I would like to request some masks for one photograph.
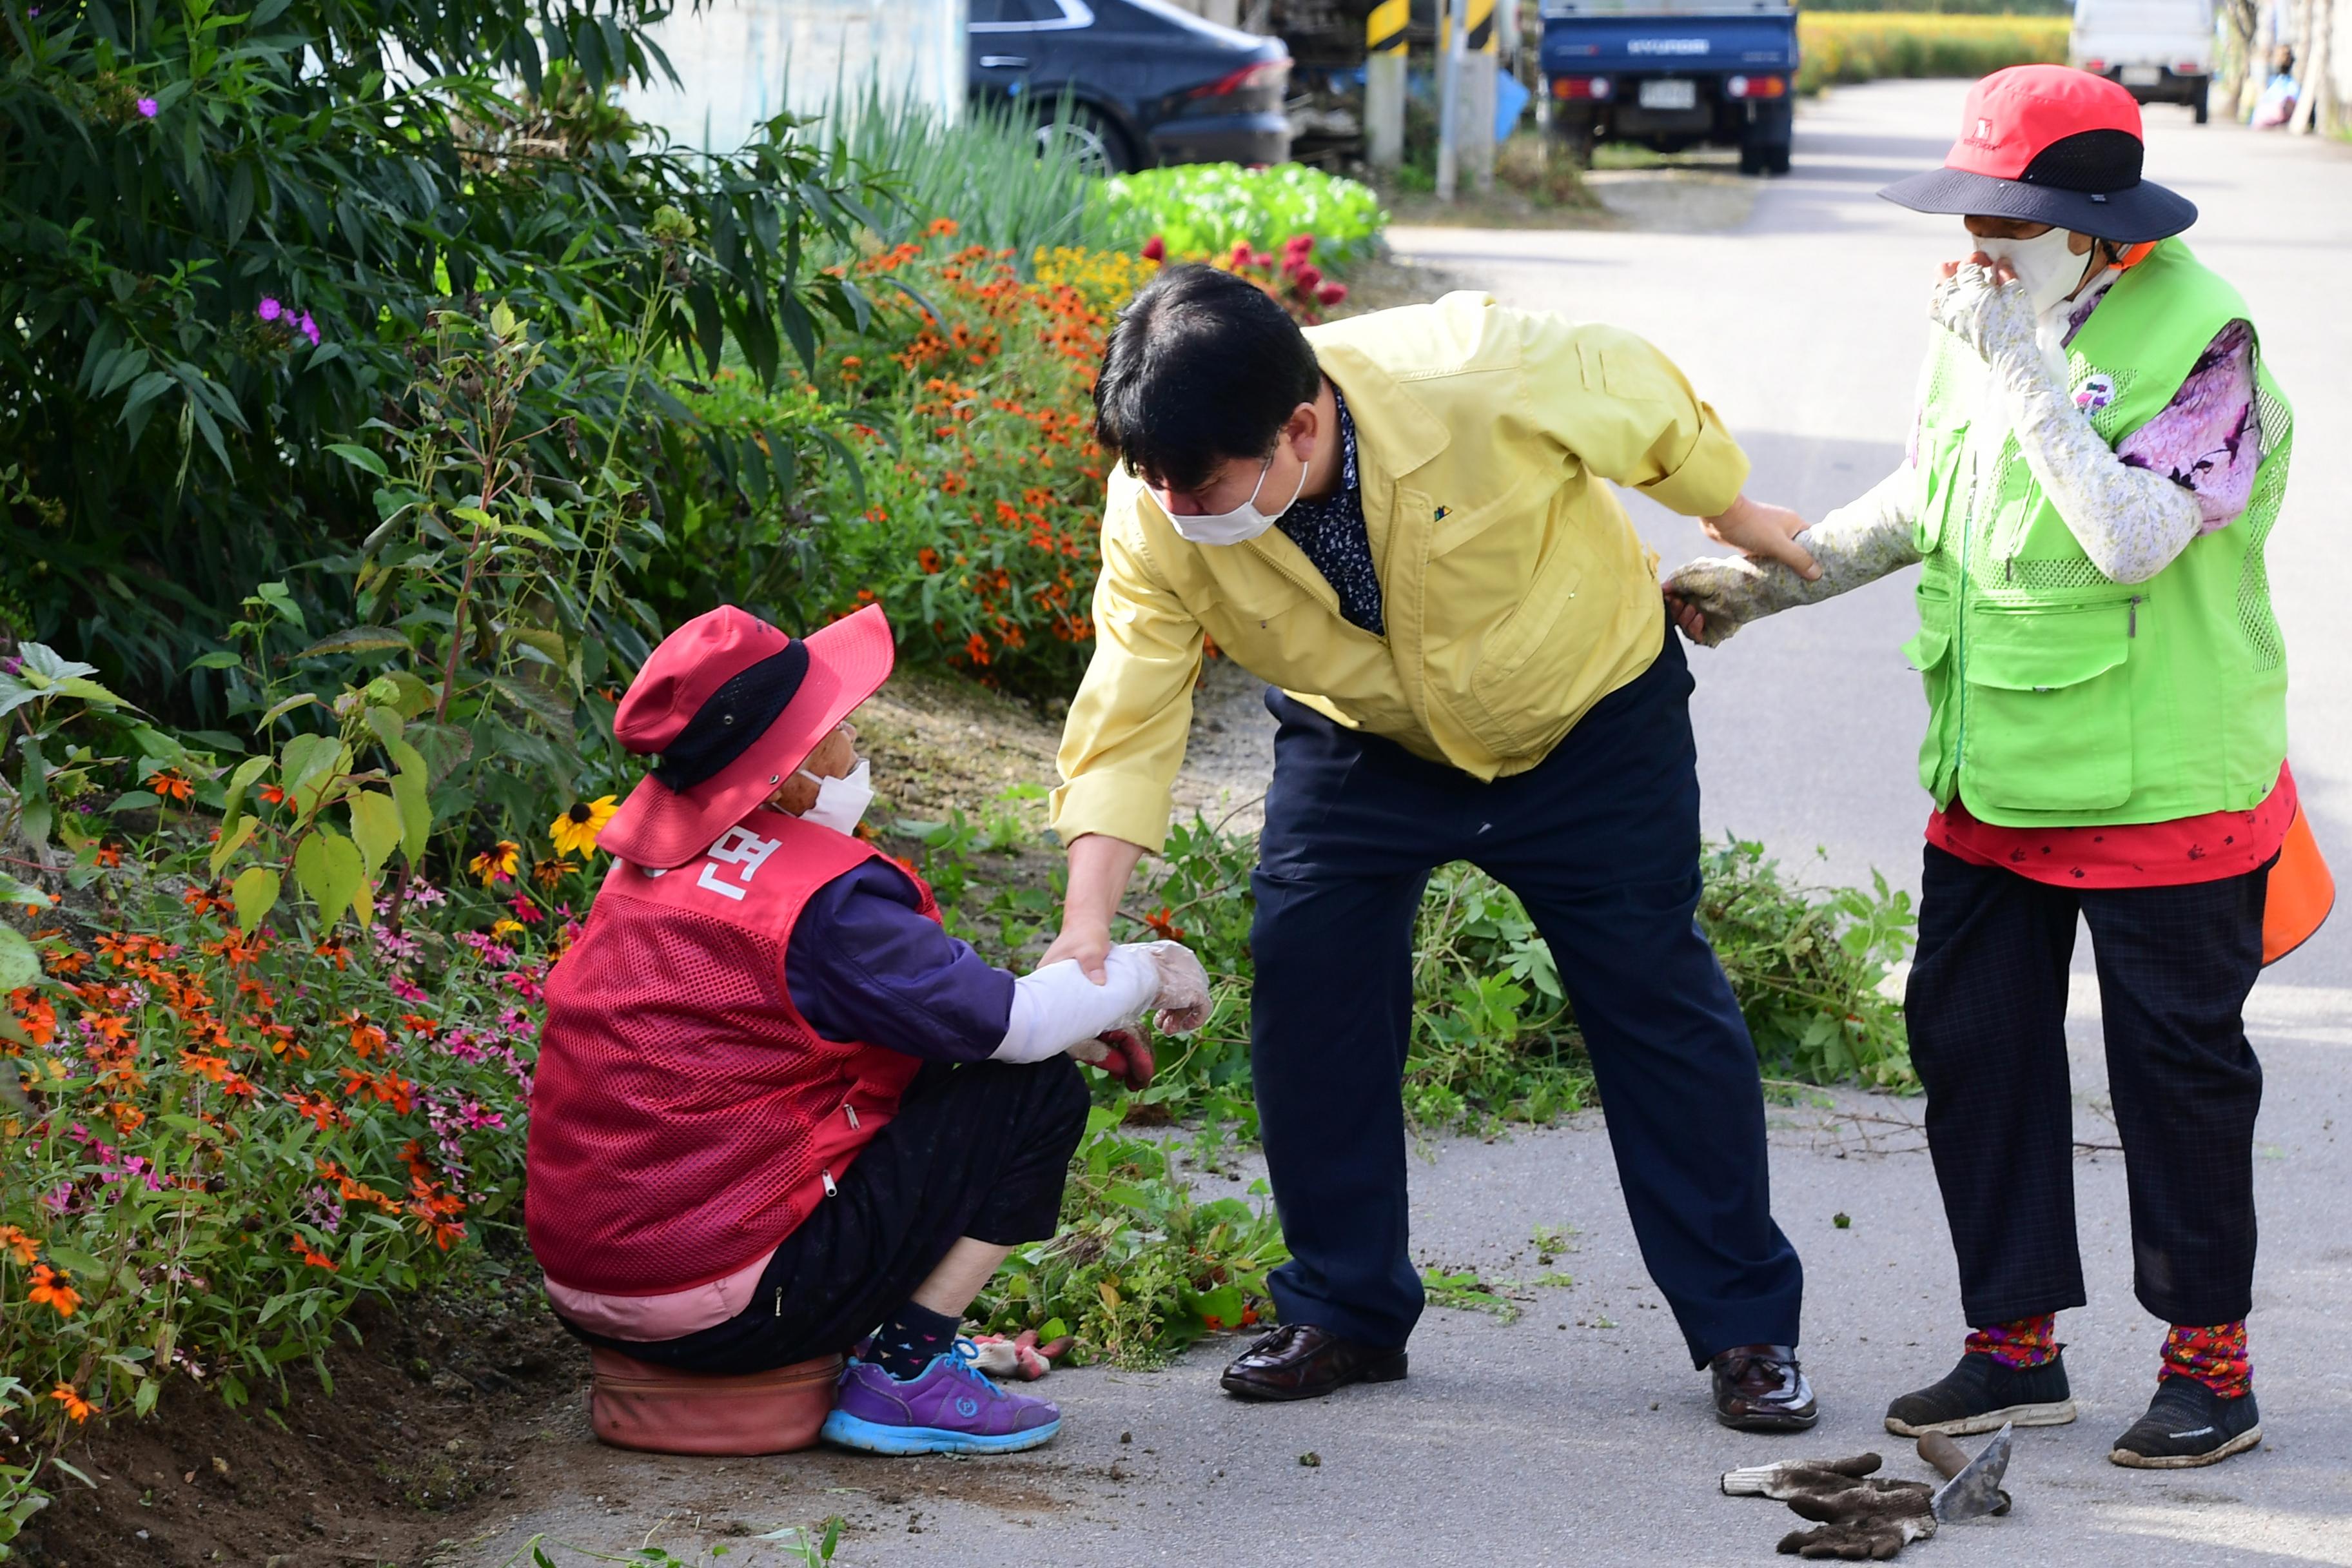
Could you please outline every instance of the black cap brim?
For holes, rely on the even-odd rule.
[[[2193,202],[2164,186],[2144,180],[2126,189],[2104,193],[2087,193],[1949,169],[1937,169],[1896,182],[1877,193],[1883,197],[1916,212],[1947,215],[1977,215],[2052,225],[2119,244],[2135,244],[2168,238],[2193,226],[2199,213]]]

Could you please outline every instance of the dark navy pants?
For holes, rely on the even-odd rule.
[[[1802,1266],[1771,1216],[1761,1086],[1753,1045],[1716,957],[1695,924],[1700,836],[1688,667],[1672,633],[1652,668],[1598,704],[1537,769],[1489,784],[1339,725],[1274,690],[1266,702],[1280,722],[1255,889],[1253,1068],[1273,1192],[1293,1259],[1271,1278],[1279,1316],[1378,1346],[1405,1342],[1424,1302],[1408,1247],[1407,1149],[1400,1086],[1409,1042],[1413,920],[1431,870],[1453,860],[1469,860],[1517,893],[1549,945],[1589,1048],[1631,1218],[1647,1268],[1675,1312],[1696,1366],[1735,1344],[1798,1342]]]

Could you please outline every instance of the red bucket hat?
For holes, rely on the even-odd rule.
[[[1974,84],[1964,110],[1961,132],[1941,169],[1905,179],[1880,191],[1881,196],[1919,212],[1993,216],[2050,225],[2126,245],[2158,240],[2182,232],[2197,219],[2193,202],[2141,176],[2145,146],[2139,106],[2127,90],[2110,79],[2060,65],[2027,65],[1996,71]]]
[[[873,694],[888,676],[894,662],[893,637],[880,606],[868,606],[800,640],[740,608],[725,606],[692,619],[662,640],[630,687],[614,715],[614,737],[632,753],[656,756],[654,770],[631,794],[600,835],[600,847],[643,868],[666,870],[691,860],[767,799],[848,713]]]

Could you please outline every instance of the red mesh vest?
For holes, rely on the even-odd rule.
[[[815,890],[879,852],[856,838],[765,809],[727,833],[699,859],[664,874],[616,861],[600,890],[584,933],[550,975],[527,1147],[527,1238],[542,1268],[560,1285],[605,1295],[652,1295],[693,1288],[747,1266],[790,1236],[890,1116],[920,1062],[877,1046],[826,1041],[796,1011],[783,978],[791,930]],[[931,891],[916,878],[924,914],[939,918]]]

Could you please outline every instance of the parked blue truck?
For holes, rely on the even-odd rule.
[[[1743,174],[1786,174],[1790,168],[1795,85],[1800,58],[1796,8],[1785,3],[1737,4],[1729,0],[1543,0],[1539,60],[1554,132],[1587,156],[1599,141],[1633,142],[1667,153],[1697,145],[1737,147]]]

